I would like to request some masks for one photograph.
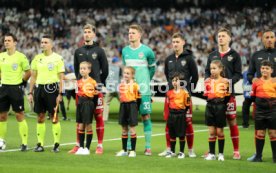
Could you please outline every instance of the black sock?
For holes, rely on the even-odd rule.
[[[256,156],[257,158],[261,158],[262,156],[263,149],[265,141],[264,138],[264,136],[258,136],[257,134],[256,139]]]
[[[184,153],[185,143],[185,137],[181,137],[179,138],[180,148],[180,152]]]
[[[84,147],[84,141],[85,135],[84,130],[79,130],[78,136],[79,134],[79,139],[80,147]]]
[[[174,154],[175,152],[176,138],[170,138],[170,139],[171,150]]]
[[[272,141],[271,139],[271,145],[273,157],[273,161],[276,162],[276,140]],[[275,138],[274,137],[274,139],[275,139]]]
[[[87,131],[86,138],[86,148],[90,149],[90,147],[92,140],[93,136],[93,132],[91,131]]]
[[[131,137],[131,147],[134,152],[136,149],[136,144],[137,138],[136,134],[132,134]]]
[[[218,136],[218,143],[219,147],[218,145],[219,149],[219,153],[223,153],[224,152],[224,148],[225,140],[224,136]]]
[[[127,147],[128,135],[126,134],[127,135],[122,134],[122,147],[125,152],[127,151]]]
[[[210,137],[209,140],[209,153],[214,154],[215,154],[215,149],[216,137]]]

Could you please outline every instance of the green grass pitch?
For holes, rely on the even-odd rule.
[[[240,161],[232,159],[232,145],[228,128],[225,129],[226,142],[225,143],[225,162],[213,161],[205,161],[200,156],[208,150],[208,134],[206,126],[203,124],[204,120],[204,107],[200,106],[198,110],[194,110],[194,118],[195,139],[194,148],[198,158],[186,158],[181,160],[174,158],[168,159],[158,156],[158,153],[165,149],[165,144],[164,129],[165,125],[162,121],[163,103],[153,103],[153,109],[152,120],[153,118],[152,156],[143,156],[144,149],[143,126],[140,122],[137,128],[137,134],[139,138],[137,141],[137,158],[119,157],[115,157],[115,153],[121,149],[121,129],[117,122],[118,102],[114,100],[111,104],[110,116],[111,120],[106,123],[105,128],[104,155],[98,155],[94,154],[97,140],[95,130],[95,126],[93,122],[94,133],[93,142],[91,148],[91,155],[87,156],[79,156],[66,154],[72,148],[75,141],[75,136],[74,107],[72,103],[68,116],[73,121],[61,121],[62,129],[62,144],[60,153],[51,153],[53,140],[50,120],[46,122],[45,153],[35,153],[31,150],[23,153],[14,149],[19,149],[20,141],[17,122],[12,114],[8,121],[8,131],[6,139],[8,152],[0,152],[0,173],[38,173],[59,172],[63,173],[107,172],[125,172],[129,173],[134,172],[153,172],[157,173],[168,172],[180,172],[211,173],[222,172],[226,173],[230,172],[251,173],[259,172],[276,173],[276,166],[272,162],[272,157],[269,139],[267,136],[263,156],[264,163],[251,163],[245,160],[255,152],[254,145],[254,130],[252,125],[249,129],[244,129],[240,128],[240,149],[242,157]],[[36,122],[35,115],[31,114],[27,119],[29,127],[29,148],[33,148],[37,142],[36,135]],[[176,151],[179,151],[179,144],[177,143]],[[28,112],[28,107],[26,104],[26,112]],[[238,115],[241,115],[239,107]],[[187,157],[187,144],[186,146],[186,155]],[[237,121],[241,122],[240,117]]]

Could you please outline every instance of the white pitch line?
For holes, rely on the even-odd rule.
[[[113,141],[118,141],[122,139],[120,138],[112,138],[114,139],[109,139],[103,140],[104,142]],[[1,151],[0,152],[13,152],[20,151],[20,149],[11,149],[7,150]],[[74,145],[77,143],[75,142],[69,142],[71,143],[67,143],[59,144],[62,146]],[[156,134],[152,134],[152,137],[161,136],[165,135],[165,133],[160,133]],[[208,129],[204,129],[202,130],[197,130],[193,132],[195,133],[204,132],[208,131]],[[44,148],[50,148],[54,146],[52,145],[46,145],[48,146],[44,146]],[[144,136],[137,136],[137,138],[144,138]],[[92,142],[94,143],[98,141],[94,140]],[[27,150],[31,150],[35,148],[30,148]],[[229,128],[224,128],[227,129]]]

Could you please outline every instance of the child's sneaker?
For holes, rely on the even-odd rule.
[[[97,146],[95,153],[98,154],[103,154],[103,147],[101,146]]]
[[[170,153],[165,157],[167,158],[171,158],[176,156],[176,154],[172,152],[168,152]]]
[[[131,157],[136,157],[136,152],[134,151],[130,151],[128,156]]]
[[[150,148],[146,148],[148,149],[145,149],[144,154],[147,156],[151,156],[152,154],[152,153]]]
[[[75,154],[78,150],[80,147],[79,146],[75,146],[69,151],[67,152],[70,154]]]
[[[170,153],[170,149],[167,149],[162,152],[157,155],[162,157],[165,156],[166,156]]]
[[[121,156],[128,156],[128,153],[126,151],[122,150],[120,151],[115,155],[120,157]]]
[[[233,159],[236,160],[240,160],[241,159],[241,155],[240,155],[239,151],[235,151],[233,155]]]
[[[181,152],[179,152],[178,155],[178,159],[184,159],[185,158],[185,154]]]
[[[83,155],[90,155],[90,150],[88,148],[84,148],[83,151]]]
[[[74,153],[77,155],[83,155],[84,151],[84,148],[83,147],[79,147],[77,151]]]
[[[196,156],[196,155],[193,149],[189,149],[188,154],[190,158],[195,158]]]
[[[221,153],[219,153],[218,156],[218,161],[224,161],[224,155]]]
[[[207,156],[206,158],[205,156],[205,160],[216,160],[216,156],[213,154],[209,153]]]

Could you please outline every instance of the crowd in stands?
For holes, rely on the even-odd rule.
[[[225,8],[221,8],[214,10],[205,10],[198,8],[191,8],[182,10],[170,9],[165,11],[159,8],[137,10],[133,9],[119,8],[113,9],[109,8],[105,9],[60,9],[56,10],[50,9],[45,9],[43,13],[34,9],[30,9],[27,11],[20,11],[15,8],[0,8],[0,38],[3,40],[3,34],[7,32],[12,32],[18,37],[19,41],[17,45],[18,49],[27,55],[30,60],[40,51],[40,37],[46,33],[51,33],[55,39],[55,51],[61,54],[64,58],[66,65],[73,64],[74,51],[83,44],[82,33],[81,33],[83,25],[87,23],[94,24],[97,28],[97,40],[106,51],[109,61],[114,57],[120,57],[122,48],[128,44],[128,26],[133,23],[137,23],[141,25],[145,31],[142,42],[150,46],[155,51],[158,66],[154,79],[159,82],[163,82],[166,80],[163,73],[164,69],[164,60],[172,52],[171,45],[171,36],[173,32],[180,31],[184,34],[187,44],[187,48],[191,49],[195,56],[199,72],[202,77],[204,70],[208,55],[216,46],[216,42],[214,36],[217,29],[222,26],[226,26],[233,32],[232,47],[239,52],[242,58],[242,63],[246,67],[248,60],[253,52],[262,48],[261,39],[261,31],[269,28],[276,31],[276,17],[275,19],[276,8],[266,11],[260,8],[245,8],[240,11],[230,11]],[[3,42],[0,42],[0,51],[4,51]]]

